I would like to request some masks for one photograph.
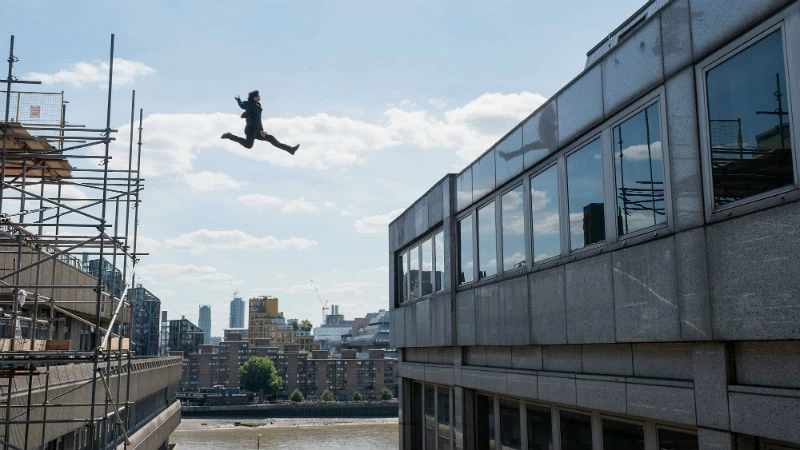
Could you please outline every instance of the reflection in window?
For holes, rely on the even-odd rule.
[[[503,263],[504,271],[508,271],[517,268],[525,266],[525,243],[524,228],[523,187],[520,186],[503,195],[501,199],[502,215],[502,231]]]
[[[412,435],[411,439],[412,443],[412,448],[423,448],[423,416],[424,418],[423,409],[423,385],[415,381],[412,386],[412,413],[411,417],[412,425]]]
[[[557,149],[557,113],[556,102],[551,102],[538,111],[524,123],[522,128],[523,138],[524,162],[524,167],[529,168],[542,159]]]
[[[522,172],[523,168],[522,129],[518,128],[495,146],[496,184],[500,185]]]
[[[424,389],[425,403],[425,449],[435,449],[436,441],[436,418],[435,395],[435,387],[426,385]]]
[[[419,247],[418,245],[410,250],[409,255],[410,266],[409,269],[410,280],[409,284],[410,300],[418,299],[420,295],[420,270]]]
[[[478,159],[472,166],[472,175],[473,201],[477,201],[495,188],[495,151],[491,150]]]
[[[485,206],[478,210],[478,250],[479,272],[479,279],[482,279],[493,276],[497,273],[497,239],[495,221],[495,206],[493,201]]]
[[[459,256],[459,284],[468,283],[473,281],[473,264],[472,229],[472,218],[470,214],[458,222]]]
[[[552,450],[552,436],[551,411],[547,408],[531,405],[527,405],[527,412],[528,450]]]
[[[434,243],[435,255],[434,259],[435,267],[435,280],[434,291],[437,292],[443,289],[444,260],[444,242],[443,233],[441,231],[434,236]]]
[[[400,268],[400,272],[401,276],[399,282],[400,282],[401,302],[406,302],[410,299],[408,289],[408,252],[401,254],[398,264]]]
[[[422,258],[421,265],[422,263],[421,282],[421,295],[423,296],[431,294],[433,288],[431,276],[433,267],[432,239],[428,239],[423,242],[421,247],[422,253]]]
[[[458,210],[461,210],[472,204],[473,199],[472,188],[472,168],[468,168],[457,177],[456,182],[456,187],[457,195],[456,201]]]
[[[500,432],[501,448],[504,450],[512,450],[521,449],[521,432],[519,403],[500,399]]]
[[[698,450],[698,439],[696,434],[687,433],[665,429],[658,429],[658,450]]]
[[[665,218],[664,193],[664,172],[659,119],[659,104],[655,103],[619,125],[613,128],[613,136],[616,190],[617,221],[619,236],[664,222]]]
[[[450,406],[450,394],[448,388],[438,387],[437,391],[438,429],[439,449],[450,449],[451,431]]]
[[[592,441],[591,416],[587,415],[565,411],[560,411],[560,418],[561,442],[561,448],[573,450],[592,450]]]
[[[600,140],[595,140],[576,152],[567,157],[567,176],[570,229],[570,245],[572,250],[578,249],[591,244],[605,240],[603,182],[602,151]]]
[[[483,449],[495,449],[495,444],[494,409],[494,405],[493,398],[482,395],[477,395],[476,400],[476,448]]]
[[[614,420],[602,419],[603,439],[603,446],[605,449],[626,450],[644,450],[645,446],[644,441],[644,425],[617,421]]]
[[[558,166],[553,166],[531,179],[531,198],[533,249],[533,261],[537,262],[560,254],[560,226],[558,184]]]
[[[706,73],[706,79],[714,204],[719,206],[793,183],[790,124],[788,110],[785,67],[781,31],[778,30]]]

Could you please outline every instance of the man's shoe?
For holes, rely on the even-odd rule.
[[[294,155],[297,150],[298,150],[299,146],[299,144],[291,148],[292,149],[288,152],[292,155]]]
[[[228,132],[225,132],[221,137],[221,139],[230,139],[232,136],[232,134]]]

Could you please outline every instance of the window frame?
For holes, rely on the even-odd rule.
[[[603,124],[583,135],[581,139],[562,151],[559,159],[561,180],[559,182],[560,188],[564,191],[562,212],[561,210],[562,254],[566,249],[566,253],[574,258],[584,253],[594,251],[613,242],[613,238],[617,233],[610,228],[616,229],[616,223],[613,217],[613,212],[609,206],[609,192],[611,188],[609,181],[609,173],[613,174],[613,170],[608,161],[611,151],[609,147],[611,140],[611,129],[605,121]],[[568,157],[586,148],[595,141],[599,141],[602,166],[602,176],[604,215],[604,221],[605,239],[576,249],[571,249],[572,239],[570,225]]]
[[[455,270],[454,271],[456,290],[478,283],[477,274],[478,269],[477,258],[477,210],[473,205],[464,210],[455,218],[454,227],[456,250]],[[459,228],[459,223],[468,218],[470,219],[471,231],[472,263],[472,278],[470,281],[460,282],[461,264],[461,242]]]
[[[705,204],[705,217],[708,222],[713,222],[750,213],[759,210],[780,205],[800,198],[800,152],[798,148],[800,128],[798,123],[797,112],[793,106],[796,102],[800,93],[800,76],[792,71],[792,67],[797,67],[800,62],[800,43],[792,42],[799,38],[800,30],[796,18],[799,8],[795,5],[780,12],[712,53],[695,65],[696,97],[700,143],[703,190],[703,196]],[[714,206],[713,184],[711,163],[710,134],[708,120],[708,101],[706,85],[706,77],[708,72],[732,59],[764,38],[776,31],[781,32],[786,83],[789,127],[791,135],[792,157],[792,166],[794,173],[794,183],[789,185],[737,200],[718,207]]]
[[[395,252],[395,263],[396,265],[395,272],[398,279],[397,286],[399,292],[395,292],[396,306],[400,307],[415,303],[441,293],[448,291],[448,286],[444,281],[446,278],[444,272],[442,276],[443,280],[441,290],[435,290],[435,283],[433,284],[431,293],[425,295],[421,295],[422,291],[422,247],[423,243],[430,240],[432,244],[432,270],[431,276],[435,278],[435,269],[437,260],[436,256],[435,247],[436,236],[441,233],[444,242],[444,227],[441,225],[420,236],[411,243]],[[418,298],[411,298],[410,284],[411,278],[410,269],[411,253],[417,251],[420,268],[420,289]],[[400,265],[400,260],[404,255],[406,256],[405,267],[409,274],[408,279],[403,283],[402,276],[402,269],[396,270]],[[442,256],[444,260],[442,265],[443,271],[446,271],[447,248],[446,245]],[[408,296],[408,298],[404,297],[402,290],[405,283]]]
[[[528,229],[528,238],[530,242],[527,251],[530,252],[530,266],[534,268],[545,266],[557,261],[569,252],[565,253],[565,249],[569,248],[569,237],[565,239],[563,223],[566,215],[568,220],[568,213],[564,211],[567,200],[566,183],[565,179],[566,173],[564,166],[566,165],[565,159],[562,163],[563,155],[559,156],[543,163],[532,172],[527,175],[525,185],[527,201],[526,207],[528,210],[526,217],[526,221]],[[535,243],[533,233],[533,221],[532,198],[531,184],[534,178],[555,167],[556,175],[557,197],[559,222],[558,226],[559,234],[559,254],[543,259],[539,261],[535,261]]]
[[[516,177],[511,180],[510,184],[497,194],[497,203],[495,204],[497,219],[499,226],[497,234],[498,268],[497,277],[502,277],[508,274],[514,274],[525,271],[531,266],[530,262],[529,237],[527,232],[529,225],[526,215],[528,208],[525,203],[529,201],[530,194],[523,181],[525,178]],[[525,256],[525,263],[523,266],[515,267],[509,270],[505,270],[505,265],[504,260],[506,256],[504,246],[505,237],[503,227],[504,221],[502,200],[505,195],[517,189],[522,187],[522,209],[524,250]]]
[[[501,251],[500,247],[502,243],[500,238],[501,234],[498,224],[499,219],[498,204],[500,197],[496,194],[485,197],[481,203],[477,204],[474,210],[475,215],[473,235],[474,239],[474,264],[477,268],[477,276],[474,280],[475,283],[488,282],[502,277],[499,258]],[[495,272],[491,275],[487,275],[481,278],[481,268],[480,247],[480,220],[479,215],[481,210],[491,205],[494,209],[493,218],[494,227],[495,263]]]
[[[672,230],[672,222],[671,167],[668,136],[665,86],[662,86],[647,94],[619,113],[613,116],[608,122],[607,130],[609,135],[609,151],[607,157],[609,161],[611,178],[608,182],[610,186],[613,207],[611,212],[613,233],[610,238],[605,241],[609,243],[626,240],[663,229]],[[658,102],[659,120],[661,139],[664,188],[664,197],[665,217],[663,222],[625,234],[619,234],[616,222],[616,167],[617,163],[614,153],[614,129],[648,108]]]

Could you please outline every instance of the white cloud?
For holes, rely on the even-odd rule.
[[[106,87],[109,71],[109,62],[78,62],[70,69],[63,69],[51,74],[43,73],[29,73],[24,76],[28,79],[35,79],[43,82],[56,84],[61,83],[80,88],[87,84],[98,84]],[[155,73],[156,70],[142,63],[118,58],[114,58],[113,85],[119,86],[133,85],[137,79]]]
[[[164,246],[171,249],[185,250],[194,253],[202,253],[210,251],[223,251],[230,250],[267,251],[292,249],[297,250],[307,250],[316,246],[318,242],[303,238],[293,237],[281,240],[272,236],[256,237],[238,230],[213,230],[201,229],[188,233],[184,233],[174,239],[165,239]]]
[[[442,99],[438,98],[431,98],[433,99],[429,99],[428,103],[432,106],[438,109],[442,109],[446,106],[446,102]]]
[[[639,144],[626,147],[623,154],[623,160],[634,161],[662,160],[661,142],[657,141],[649,146],[646,144]],[[619,162],[620,151],[615,151],[615,162]]]
[[[206,171],[203,171],[198,173],[192,173],[184,175],[184,180],[193,190],[202,192],[209,191],[213,191],[233,189],[243,186],[244,184],[223,173]]]
[[[153,114],[144,119],[145,141],[148,156],[142,160],[142,172],[145,178],[190,172],[199,152],[222,149],[241,157],[254,159],[278,166],[300,167],[318,170],[325,170],[363,164],[370,153],[400,146],[416,146],[420,148],[451,151],[465,161],[470,161],[483,152],[512,127],[546,100],[541,95],[525,92],[512,94],[485,94],[461,107],[434,114],[406,103],[388,108],[380,121],[373,123],[321,113],[310,116],[268,118],[264,120],[265,128],[282,142],[292,145],[298,142],[300,149],[294,156],[273,147],[267,142],[257,141],[252,149],[245,149],[235,142],[219,140],[223,132],[242,133],[243,123],[238,114]],[[120,168],[127,163],[128,145],[122,139],[112,144],[112,168]],[[129,135],[129,123],[118,127],[118,136]]]
[[[154,264],[143,264],[138,267],[137,272],[137,276],[141,276],[146,280],[153,280],[153,284],[165,284],[171,282],[189,282],[193,283],[204,282],[219,283],[229,281],[232,277],[230,274],[224,273],[212,266],[199,266],[191,264],[186,265],[163,263],[158,263]]]
[[[276,197],[259,194],[250,194],[246,195],[237,197],[236,202],[255,207],[272,206],[277,206],[282,204],[283,200]]]
[[[304,197],[291,200],[287,200],[280,209],[284,214],[307,213],[313,213],[318,211],[319,209],[317,206],[310,202],[306,201]]]
[[[396,209],[386,214],[366,217],[356,220],[354,223],[357,232],[364,234],[376,234],[388,232],[388,224],[402,213],[404,209]]]

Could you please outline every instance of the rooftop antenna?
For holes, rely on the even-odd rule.
[[[328,302],[323,300],[316,285],[315,286],[314,279],[310,280],[312,286],[320,302],[323,306],[322,307],[322,320],[321,325],[324,325],[327,314],[328,307],[327,306]]]

